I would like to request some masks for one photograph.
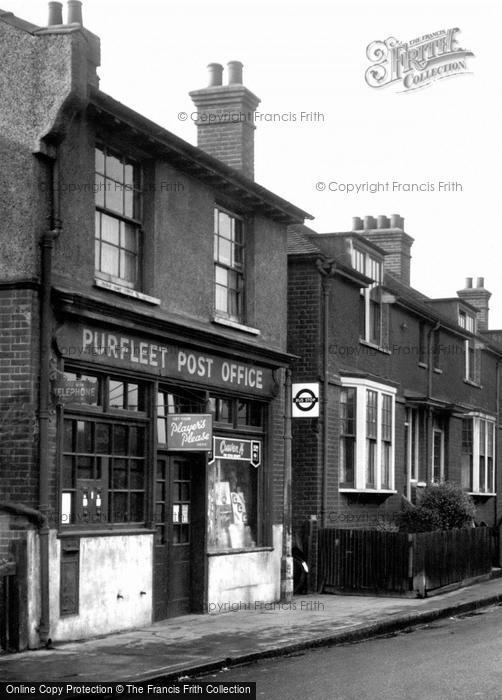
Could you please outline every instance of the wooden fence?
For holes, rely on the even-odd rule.
[[[375,592],[426,596],[427,592],[471,578],[490,573],[495,549],[495,538],[490,528],[482,527],[412,534],[363,530],[339,529],[322,529],[318,531],[319,590],[327,592],[337,591],[370,593]]]

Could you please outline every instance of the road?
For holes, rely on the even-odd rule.
[[[248,666],[231,669],[203,678],[207,680],[257,682],[257,698],[267,700],[423,700],[502,699],[502,606],[495,606],[461,616],[449,618],[384,637],[357,643],[308,651],[292,656],[258,662]]]

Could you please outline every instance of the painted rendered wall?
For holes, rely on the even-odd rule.
[[[80,541],[80,614],[59,617],[60,543],[54,530],[51,534],[51,635],[54,641],[83,639],[130,628],[151,624],[152,598],[152,573],[153,535],[120,535],[108,537],[82,537]]]
[[[229,612],[229,605],[250,604],[253,608],[256,603],[274,602],[280,600],[280,575],[282,544],[282,525],[273,525],[273,550],[209,556],[208,569],[208,612]]]

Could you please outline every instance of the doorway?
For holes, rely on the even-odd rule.
[[[159,452],[157,456],[156,473],[155,534],[153,584],[153,617],[154,621],[202,610],[204,587],[205,501],[205,464],[202,456],[195,453],[165,453]]]

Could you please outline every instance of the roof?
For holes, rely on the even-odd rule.
[[[207,183],[212,186],[240,199],[244,205],[261,212],[268,217],[287,224],[298,224],[315,217],[258,184],[233,168],[225,164],[215,157],[196,147],[101,91],[94,88],[91,94],[90,107],[99,118],[99,124],[105,126],[107,122],[116,130],[118,121],[122,128],[128,130],[131,141],[140,143],[142,148],[168,157],[171,163],[180,170]]]
[[[288,255],[299,254],[321,254],[320,248],[315,245],[309,238],[309,234],[316,234],[313,230],[303,224],[295,224],[288,227],[288,234],[287,249]]]

